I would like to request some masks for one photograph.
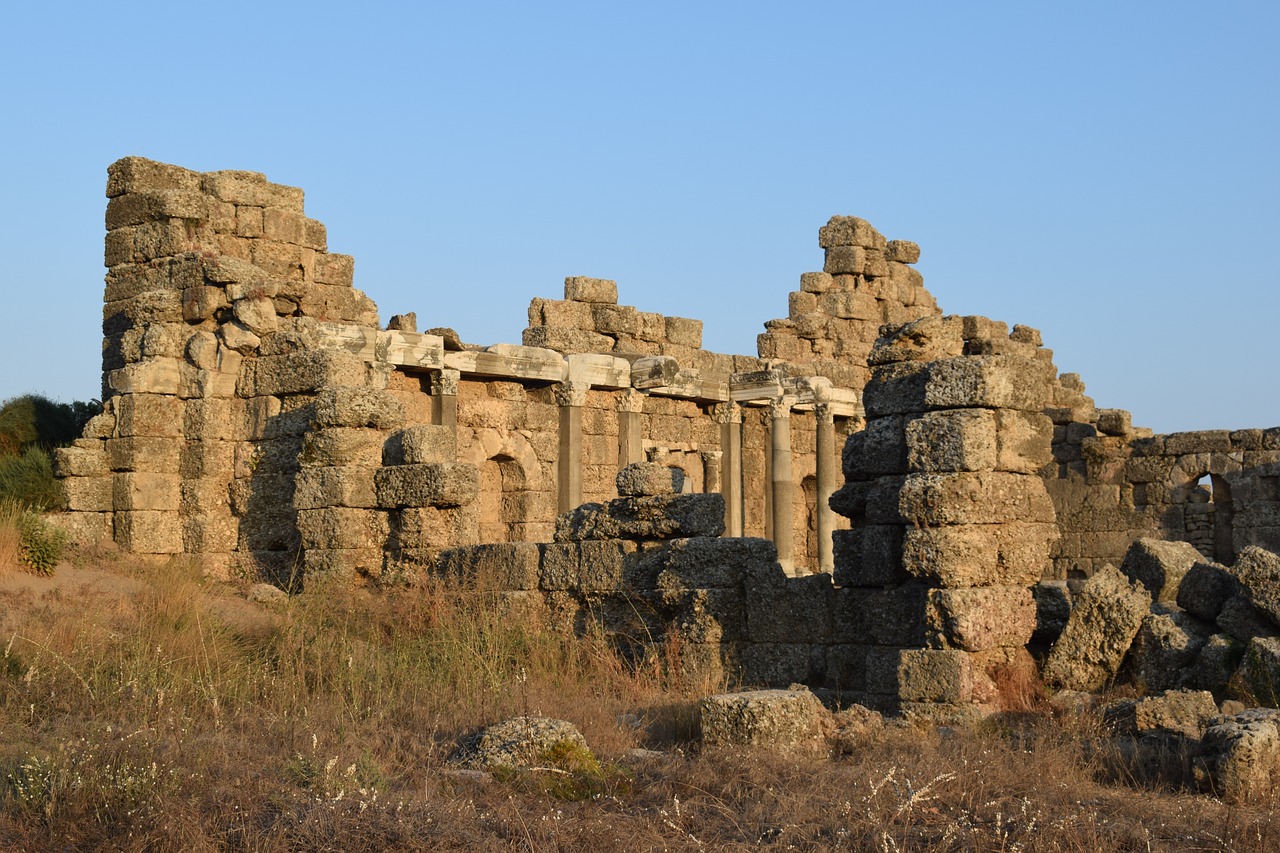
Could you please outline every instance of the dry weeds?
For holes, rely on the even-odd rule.
[[[178,562],[135,572],[141,592],[115,595],[55,588],[22,604],[0,642],[0,850],[591,850],[597,853],[618,850],[1260,850],[1280,848],[1275,797],[1233,810],[1209,797],[1186,793],[1116,749],[1088,718],[1054,720],[1018,678],[1004,684],[1019,710],[966,732],[888,728],[837,759],[698,749],[692,738],[693,694],[674,689],[657,668],[636,673],[620,662],[601,636],[570,640],[524,624],[484,594],[462,602],[438,589],[406,589],[381,593],[313,590],[270,612],[230,606],[224,593]],[[446,759],[462,736],[479,725],[527,712],[573,720],[602,759],[602,767],[577,774],[511,773],[484,781],[452,773]],[[638,746],[664,750],[659,759],[629,760],[625,751]]]

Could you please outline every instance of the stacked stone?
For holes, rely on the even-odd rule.
[[[870,223],[855,217],[835,216],[819,232],[819,245],[826,251],[824,270],[801,275],[801,290],[789,294],[789,317],[765,322],[766,331],[757,337],[760,358],[785,361],[810,374],[825,376],[841,387],[861,388],[868,380],[866,361],[883,323],[902,323],[939,313],[936,302],[924,287],[922,275],[911,266],[919,260],[919,246],[906,240],[887,241]]]
[[[617,287],[615,281],[582,277],[569,277],[565,279],[564,300],[532,299],[529,309],[529,326],[523,333],[523,345],[547,348],[566,354],[595,353],[624,353],[642,355],[667,355],[688,366],[695,366],[702,343],[702,321],[640,311],[633,306],[619,305]],[[727,362],[722,366],[726,374],[733,369],[732,357],[722,356]]]
[[[850,438],[843,453],[846,485],[832,499],[832,508],[853,520],[853,528],[836,535],[834,639],[849,645],[833,648],[828,675],[919,715],[942,716],[997,699],[992,677],[1000,667],[1033,667],[1025,648],[1035,627],[1036,609],[1029,589],[1045,571],[1056,532],[1053,507],[1038,472],[1051,458],[1052,423],[1042,412],[1054,373],[1049,351],[1040,349],[1038,332],[977,317],[930,317],[888,329],[871,353],[872,377],[865,390],[866,429]]]
[[[81,540],[109,534],[125,549],[140,553],[202,553],[213,563],[226,562],[235,550],[283,555],[297,548],[291,513],[292,479],[310,397],[324,385],[378,382],[357,356],[314,350],[309,334],[317,319],[377,326],[374,304],[352,286],[352,258],[326,253],[325,226],[304,216],[302,190],[270,183],[258,173],[226,171],[205,174],[130,156],[108,169],[105,259],[107,267],[104,312],[104,412],[73,447],[59,453],[57,463],[68,512],[64,521]]]

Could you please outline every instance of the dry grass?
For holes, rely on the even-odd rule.
[[[20,520],[23,508],[15,501],[8,499],[0,499],[0,575],[18,569],[20,564],[21,549]]]
[[[180,562],[138,573],[142,593],[115,597],[73,591],[26,602],[9,636],[0,637],[0,850],[136,850],[699,850],[1260,850],[1280,847],[1275,798],[1231,810],[1212,798],[1180,792],[1110,747],[1091,722],[1054,721],[1012,675],[1004,685],[1020,711],[963,734],[888,728],[839,758],[700,751],[690,740],[692,695],[675,690],[656,669],[637,674],[619,662],[601,637],[572,640],[526,625],[490,595],[460,600],[436,588],[374,593],[314,589],[267,616],[205,584]],[[542,713],[576,722],[604,765],[574,780],[516,773],[483,783],[451,774],[446,760],[462,736],[478,725],[523,713]],[[634,745],[663,749],[666,757],[634,765],[622,757]],[[628,713],[646,723],[638,728],[619,718]]]

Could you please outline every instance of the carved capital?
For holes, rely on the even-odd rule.
[[[553,386],[554,397],[558,406],[567,407],[580,407],[585,405],[587,394],[590,388],[589,383],[578,381],[566,381]]]
[[[711,410],[711,416],[713,421],[718,424],[743,423],[743,413],[740,405],[733,402],[715,404]]]
[[[834,424],[834,416],[832,404],[824,402],[815,403],[814,410],[815,418],[818,423],[829,424]]]
[[[457,396],[460,378],[460,372],[454,369],[444,368],[437,373],[432,384],[432,395]]]
[[[771,419],[775,420],[784,419],[789,419],[791,414],[791,408],[794,401],[790,396],[784,395],[769,400],[769,410]]]
[[[627,388],[618,393],[616,400],[616,404],[618,412],[638,413],[642,413],[644,408],[645,401],[648,395],[634,388]]]

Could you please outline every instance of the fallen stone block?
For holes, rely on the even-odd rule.
[[[1155,735],[1178,736],[1193,740],[1200,738],[1211,721],[1219,716],[1219,710],[1211,692],[1205,691],[1182,690],[1170,690],[1159,695],[1117,702],[1104,709],[1104,720],[1116,734],[1131,736]]]
[[[582,735],[571,722],[544,717],[524,716],[511,719],[487,727],[466,739],[459,750],[450,760],[468,767],[489,769],[553,767],[563,771],[588,769],[579,762],[588,762],[593,765],[596,761]],[[559,766],[567,762],[575,766]]]
[[[1280,707],[1280,638],[1268,637],[1254,637],[1249,643],[1238,672],[1239,686],[1259,705],[1270,707]]]
[[[1150,607],[1151,594],[1136,581],[1132,581],[1108,564],[1093,575],[1081,588],[1063,633],[1053,647],[1045,664],[1044,674],[1045,682],[1060,689],[1096,691],[1102,688],[1114,677]]]
[[[1227,600],[1239,592],[1239,583],[1227,567],[1214,563],[1199,560],[1189,568],[1178,586],[1177,605],[1198,618],[1210,621],[1215,621]]]
[[[1002,647],[1024,647],[1029,640],[1036,627],[1036,607],[1029,588],[1018,586],[997,586],[965,589],[936,589],[930,591],[926,620],[930,633],[931,647],[957,648],[969,651],[980,651]]]
[[[752,746],[770,748],[787,748],[816,742],[822,737],[823,723],[828,714],[817,697],[807,690],[790,690],[772,689],[715,695],[701,701],[699,711],[703,744],[711,746]]]
[[[616,483],[618,494],[623,497],[664,495],[680,493],[684,484],[684,473],[681,469],[652,462],[636,462],[626,466],[617,474]]]
[[[618,539],[655,540],[709,536],[718,537],[724,532],[724,500],[720,493],[648,496],[619,498],[606,504],[588,503],[558,517],[556,522],[555,541],[564,542],[592,539]]]
[[[1166,541],[1150,538],[1139,538],[1129,548],[1120,567],[1122,573],[1141,582],[1151,593],[1154,601],[1173,604],[1177,601],[1179,586],[1183,578],[1194,564],[1204,561],[1202,556],[1191,544],[1184,542]]]
[[[1150,612],[1143,620],[1128,654],[1128,666],[1136,681],[1148,691],[1171,690],[1184,685],[1187,672],[1191,669],[1213,630],[1213,626],[1179,610],[1170,609],[1166,612]]]
[[[1201,742],[1204,753],[1203,761],[1209,789],[1228,802],[1245,803],[1270,794],[1280,770],[1280,712],[1273,709],[1253,708],[1207,728]]]
[[[1186,688],[1208,690],[1219,694],[1226,689],[1230,680],[1237,670],[1246,647],[1226,634],[1213,634],[1208,638],[1195,659],[1187,668],[1183,674],[1183,683]]]
[[[1248,595],[1241,591],[1227,599],[1215,620],[1215,624],[1225,633],[1240,642],[1246,644],[1256,637],[1274,637],[1279,633],[1271,620],[1252,603]]]
[[[1241,551],[1233,568],[1233,572],[1246,591],[1251,602],[1276,625],[1280,625],[1280,555],[1271,552],[1255,546],[1249,546]]]

